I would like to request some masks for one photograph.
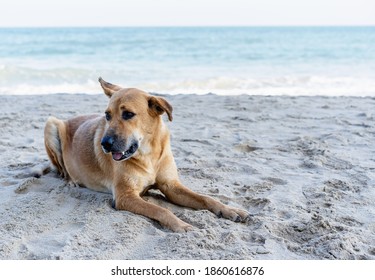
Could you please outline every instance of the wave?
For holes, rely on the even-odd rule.
[[[218,77],[201,80],[187,80],[174,82],[152,83],[147,83],[141,86],[155,92],[174,94],[183,93],[193,93],[200,94],[213,93],[221,95],[238,95],[242,94],[257,95],[291,95],[295,96],[302,95],[306,95],[313,96],[317,95],[330,96],[375,96],[375,80],[369,77],[364,78],[342,77],[308,76],[280,76],[278,77],[246,78],[224,77]]]
[[[137,76],[124,78],[120,70],[95,70],[71,68],[45,69],[33,69],[0,65],[0,95],[21,95],[64,93],[77,94],[75,93],[97,94],[102,92],[96,77],[102,75],[110,81],[128,87],[136,87],[150,92],[168,94],[203,94],[212,93],[222,95],[237,95],[241,94],[256,95],[313,95],[336,96],[375,96],[375,78],[368,76],[351,77],[345,76],[294,75],[251,77],[251,73],[242,73],[240,77],[235,77],[218,75],[213,77],[207,77],[191,79],[183,79],[180,75],[172,76],[167,79],[161,79],[155,82],[155,77],[143,75],[141,80],[137,82]]]

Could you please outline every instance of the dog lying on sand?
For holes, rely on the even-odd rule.
[[[171,211],[146,201],[142,197],[149,189],[158,189],[165,195],[168,200],[175,204],[196,209],[206,209],[221,217],[237,222],[243,222],[247,220],[249,215],[246,211],[227,206],[210,197],[195,193],[181,184],[178,176],[177,169],[171,149],[169,132],[161,116],[165,113],[172,122],[172,107],[164,98],[153,96],[143,91],[133,88],[122,88],[98,78],[105,94],[109,97],[109,103],[104,115],[86,115],[73,118],[65,121],[52,117],[47,120],[44,133],[45,147],[50,160],[61,176],[74,183],[98,191],[111,192],[113,196],[113,205],[115,209],[124,210],[143,215],[157,221],[162,225],[176,232],[184,232],[194,229],[191,225],[177,218]]]

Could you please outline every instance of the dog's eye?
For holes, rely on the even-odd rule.
[[[105,116],[107,121],[110,121],[111,120],[111,116],[109,112],[105,112]]]
[[[122,114],[122,118],[125,120],[128,120],[134,117],[136,115],[133,113],[128,111],[124,111]]]

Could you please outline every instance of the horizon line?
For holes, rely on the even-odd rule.
[[[278,27],[282,28],[289,27],[375,27],[375,24],[354,24],[350,25],[346,24],[328,24],[294,25],[295,24],[287,25],[270,25],[266,24],[264,25],[106,25],[102,26],[92,25],[58,25],[52,26],[54,25],[38,26],[39,25],[31,26],[0,26],[1,29],[12,28],[72,28],[209,28],[209,27],[213,28],[218,27],[218,28],[229,27],[227,28],[236,27],[256,27],[260,28],[265,27]]]

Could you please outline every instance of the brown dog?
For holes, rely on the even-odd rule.
[[[117,209],[130,211],[156,220],[166,227],[177,232],[184,232],[192,229],[191,225],[182,221],[168,210],[141,199],[143,195],[151,188],[159,189],[172,203],[196,209],[207,209],[219,216],[238,222],[245,221],[249,214],[245,211],[229,207],[212,198],[195,193],[181,184],[177,173],[177,169],[171,150],[169,132],[161,117],[163,113],[167,114],[169,120],[172,121],[172,107],[164,98],[152,96],[135,88],[124,89],[98,78],[105,94],[111,99],[104,115],[91,115],[81,116],[64,121],[51,117],[47,121],[45,128],[45,145],[47,153],[52,163],[63,177],[75,183],[97,191],[111,192],[113,196],[114,206]]]

